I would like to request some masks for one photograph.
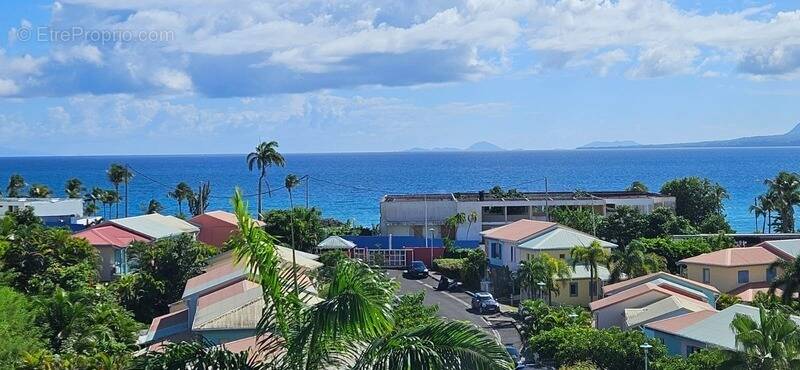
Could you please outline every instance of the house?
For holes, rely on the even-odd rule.
[[[84,230],[73,235],[75,238],[82,238],[86,240],[97,249],[100,257],[100,269],[99,273],[101,281],[112,281],[116,276],[127,274],[129,271],[127,256],[127,249],[130,244],[136,241],[145,242],[149,242],[153,240],[145,235],[134,232],[111,223],[107,223]]]
[[[714,307],[717,299],[720,294],[719,290],[713,286],[661,271],[653,273],[638,277],[607,285],[603,287],[603,295],[607,297],[624,292],[629,289],[647,283],[651,283],[671,291],[675,291],[703,301],[707,302]]]
[[[174,216],[155,213],[151,214],[108,220],[107,222],[148,237],[154,240],[185,234],[189,234],[195,237],[199,233],[200,229],[196,226],[186,221]]]
[[[800,239],[787,239],[783,240],[772,240],[763,242],[758,245],[777,255],[781,258],[788,261],[794,260],[800,253]]]
[[[724,292],[740,295],[745,298],[755,294],[747,289],[759,289],[759,284],[769,283],[781,272],[774,268],[770,268],[771,264],[782,259],[777,254],[761,246],[738,248],[729,248],[684,259],[678,262],[682,267],[682,274],[692,280],[711,285]],[[743,290],[739,289],[745,286],[749,287]]]
[[[641,283],[620,292],[592,302],[589,305],[597,328],[608,328],[612,327],[627,328],[646,320],[637,319],[636,316],[643,313],[639,311],[632,311],[632,309],[655,309],[659,312],[654,316],[661,316],[671,314],[663,306],[668,306],[677,311],[690,310],[689,306],[697,305],[708,310],[715,309],[705,298],[702,292],[686,287],[677,289],[667,284],[660,284],[652,281]],[[664,300],[670,300],[675,296],[680,296],[680,301],[676,304],[666,302],[653,306],[655,304]],[[683,303],[690,300],[689,304]]]
[[[628,206],[647,214],[660,207],[675,208],[675,198],[657,193],[622,191],[599,191],[582,193],[570,192],[518,192],[500,197],[483,191],[453,193],[386,195],[380,200],[380,230],[383,235],[408,236],[442,238],[446,236],[456,240],[481,240],[480,232],[522,219],[548,221],[551,209],[565,207],[590,209],[600,215],[613,214],[617,207]],[[458,213],[477,216],[473,222],[466,222],[453,228],[445,223],[447,219]]]
[[[609,252],[617,245],[553,222],[526,220],[519,220],[509,224],[481,232],[489,261],[490,265],[496,267],[506,266],[512,271],[516,271],[519,266],[519,262],[530,258],[541,253],[546,253],[553,257],[565,260],[569,259],[571,249],[576,246],[587,246],[596,241]]]
[[[139,338],[139,344],[150,346],[160,342],[180,340],[189,337],[201,337],[213,345],[244,342],[256,335],[256,328],[264,307],[261,285],[249,280],[246,266],[235,263],[233,252],[229,251],[210,258],[204,273],[187,280],[181,300],[170,305],[170,312],[154,319],[147,332]],[[295,259],[299,267],[298,278],[310,283],[308,272],[323,266],[317,260],[318,256],[296,250]],[[277,246],[280,258],[287,267],[292,263],[292,250],[281,246]],[[313,286],[308,287],[304,293],[311,302],[318,301],[317,292]]]
[[[700,311],[685,315],[652,322],[644,325],[643,330],[647,337],[661,340],[667,347],[670,354],[686,356],[702,348],[713,347],[731,350],[738,350],[734,331],[729,326],[737,314],[751,316],[757,323],[759,319],[759,308],[742,304],[735,304],[721,311]],[[800,325],[800,317],[792,315],[791,319]]]
[[[609,253],[616,245],[559,224],[550,222],[529,220],[525,219],[482,232],[490,267],[497,268],[507,267],[511,271],[516,271],[519,267],[520,261],[528,260],[537,255],[544,253],[569,263],[571,250],[576,246],[587,246],[594,242],[598,242]],[[569,278],[559,280],[559,294],[552,297],[552,303],[588,306],[592,296],[599,296],[598,282],[591,283],[589,271],[586,266],[575,266]],[[598,266],[598,277],[600,285],[609,280],[610,274],[606,267]],[[523,296],[535,296],[534,292],[523,292]]]
[[[228,212],[217,210],[201,214],[190,219],[189,223],[198,227],[199,231],[196,239],[206,244],[222,248],[229,239],[231,235],[239,230],[238,225],[238,221],[235,214]],[[261,227],[265,224],[261,221],[256,221]]]
[[[73,225],[78,225],[84,214],[84,201],[80,198],[14,198],[0,197],[0,215],[4,215],[5,213],[31,207],[35,215],[40,218],[45,226],[60,227],[73,227]]]
[[[130,267],[128,262],[127,249],[130,244],[135,241],[150,242],[169,237],[184,234],[196,235],[199,231],[197,227],[176,217],[157,214],[144,215],[110,220],[76,233],[74,236],[83,238],[98,249],[100,256],[100,281],[109,281],[118,276],[130,272]]]
[[[699,301],[679,295],[673,295],[641,308],[630,308],[624,310],[625,322],[623,328],[626,330],[639,328],[650,322],[656,321],[700,311],[707,311],[711,307],[707,303]]]

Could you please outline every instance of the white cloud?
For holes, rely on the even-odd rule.
[[[273,1],[237,0],[201,1],[63,0],[52,5],[50,26],[57,29],[72,29],[165,33],[163,39],[98,42],[83,40],[53,44],[45,55],[0,56],[0,78],[14,82],[16,96],[132,93],[144,96],[188,92],[211,97],[248,97],[373,85],[390,86],[411,86],[475,80],[521,67],[542,72],[556,68],[588,68],[600,75],[622,70],[630,78],[646,78],[726,69],[762,78],[794,78],[800,67],[800,11],[774,12],[769,7],[749,8],[734,12],[704,14],[680,9],[674,2],[665,0],[621,0],[501,1],[479,0],[402,2],[337,0]],[[18,28],[39,26],[23,20]]]
[[[0,97],[5,96],[11,96],[16,94],[19,90],[19,88],[13,80],[5,79],[0,78]]]

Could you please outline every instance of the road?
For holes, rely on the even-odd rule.
[[[521,348],[521,341],[512,319],[501,314],[485,315],[479,315],[472,312],[470,308],[471,296],[465,293],[440,292],[435,290],[438,281],[430,277],[423,279],[409,279],[402,276],[402,271],[394,270],[387,270],[388,274],[400,282],[400,294],[416,293],[421,290],[425,291],[424,305],[437,305],[439,309],[439,315],[448,319],[468,321],[485,330],[490,334],[496,337],[502,344],[512,344],[517,348]]]

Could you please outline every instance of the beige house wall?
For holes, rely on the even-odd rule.
[[[562,259],[566,261],[570,261],[570,254],[571,248],[567,249],[558,249],[536,250],[526,249],[516,247],[519,254],[519,261],[529,259],[533,257],[542,253],[548,254],[552,257]],[[602,248],[609,254],[611,253],[611,248]]]
[[[763,282],[767,281],[767,272],[769,264],[746,266],[731,267],[697,264],[686,264],[684,272],[687,278],[698,282],[705,283],[703,280],[703,269],[708,268],[710,272],[710,280],[707,284],[714,286],[722,292],[726,293],[744,284],[738,283],[738,271],[749,271],[749,283],[759,282]],[[776,268],[776,276],[780,276],[781,270]]]

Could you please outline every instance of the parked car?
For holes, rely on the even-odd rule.
[[[423,278],[428,277],[429,273],[428,269],[422,261],[412,261],[407,270],[404,271],[405,275],[409,277],[416,278]]]
[[[512,344],[507,344],[505,345],[506,351],[507,351],[514,362],[514,365],[517,366],[519,365],[521,358],[520,354],[516,347]]]
[[[496,313],[500,311],[499,303],[495,300],[491,294],[487,292],[478,292],[473,295],[471,302],[471,305],[474,310],[478,311],[479,314],[490,313]]]

